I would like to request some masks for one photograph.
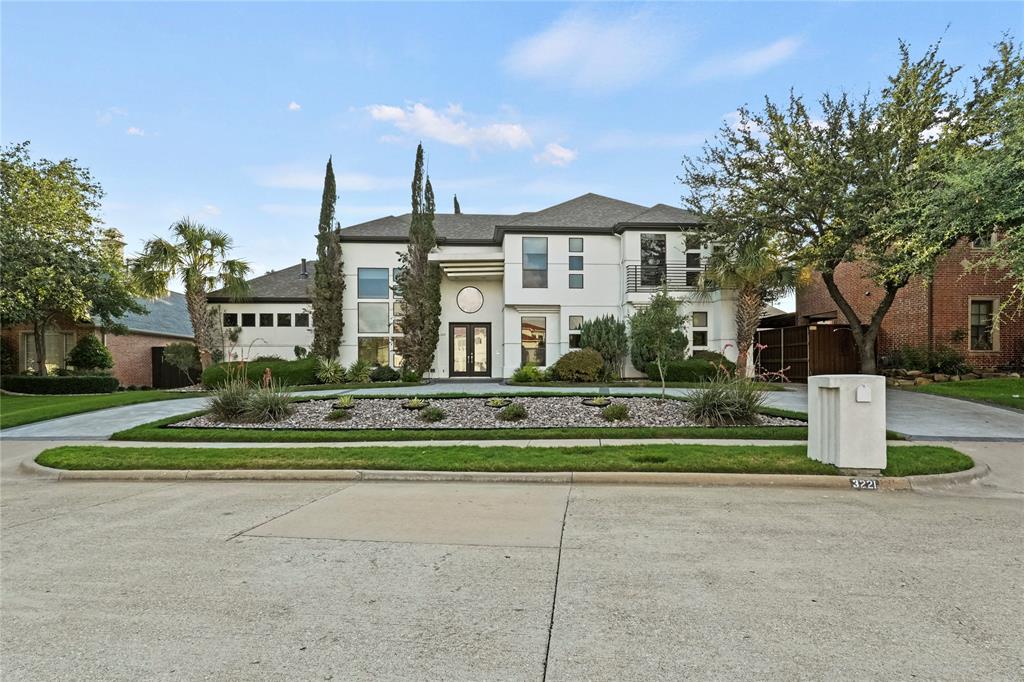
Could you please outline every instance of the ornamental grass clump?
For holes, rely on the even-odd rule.
[[[527,410],[521,403],[512,403],[499,411],[497,416],[499,420],[506,421],[521,421],[527,418],[528,414]]]
[[[213,393],[209,402],[211,414],[221,421],[236,421],[242,419],[247,410],[249,399],[254,389],[254,385],[242,376],[231,376],[217,389]]]
[[[438,422],[444,419],[446,415],[443,409],[437,406],[429,406],[419,411],[417,418],[422,421],[431,423]]]
[[[267,386],[254,389],[247,400],[244,416],[249,421],[258,423],[270,421],[279,421],[291,415],[294,410],[291,394],[287,392],[279,382],[271,381]]]
[[[720,374],[714,378],[701,383],[701,388],[690,395],[685,408],[686,417],[700,425],[711,427],[758,424],[760,420],[759,412],[766,402],[766,393],[755,384],[746,380]]]
[[[627,405],[620,403],[619,403],[606,406],[601,412],[601,416],[607,421],[624,421],[629,419],[629,409]]]

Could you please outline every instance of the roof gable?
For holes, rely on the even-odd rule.
[[[627,220],[622,222],[629,225],[656,224],[698,224],[702,221],[696,214],[679,208],[660,203]]]
[[[611,228],[619,223],[624,222],[646,210],[644,206],[623,201],[592,193],[588,193],[567,201],[534,213],[523,214],[515,220],[504,223],[502,227],[516,228],[520,227],[597,228]]]
[[[302,272],[303,264],[299,264],[268,273],[264,275],[248,280],[249,291],[245,299],[259,301],[260,299],[311,300],[311,293],[316,264],[316,261],[306,261],[307,276],[303,277]],[[226,289],[222,288],[208,294],[207,299],[214,302],[225,302],[234,300]]]

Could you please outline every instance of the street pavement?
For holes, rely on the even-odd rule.
[[[139,483],[57,482],[18,474],[15,463],[50,443],[5,441],[0,486],[0,674],[4,680],[292,680],[366,680],[933,679],[1019,680],[1024,669],[1020,638],[1024,626],[1020,598],[1024,498],[971,485],[968,495],[780,489],[430,483],[218,482]]]

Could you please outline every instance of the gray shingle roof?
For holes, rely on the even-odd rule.
[[[645,211],[647,207],[591,193],[581,196],[534,213],[525,214],[502,225],[515,228],[524,227],[567,227],[590,228],[611,228]]]
[[[626,224],[697,224],[701,222],[699,216],[688,211],[664,204],[656,204],[656,205],[622,222]]]
[[[316,263],[315,261],[307,261],[307,267],[308,277],[301,277],[302,264],[295,265],[248,280],[249,292],[246,300],[258,301],[262,299],[279,299],[310,300]],[[212,302],[228,302],[232,300],[225,289],[220,289],[209,293],[207,299]]]
[[[435,214],[434,224],[439,241],[451,240],[493,242],[495,226],[518,216],[515,215],[482,214]],[[404,214],[400,216],[390,216],[346,227],[341,230],[342,241],[355,241],[362,239],[397,240],[406,241],[411,220],[411,214]]]
[[[182,337],[191,339],[194,335],[185,297],[182,293],[170,292],[167,296],[152,300],[141,298],[136,300],[148,310],[150,314],[141,314],[129,313],[117,320],[126,326],[129,331]]]

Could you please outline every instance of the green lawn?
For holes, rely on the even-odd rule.
[[[981,401],[1024,410],[1024,379],[1018,378],[996,378],[954,382],[935,383],[914,387],[910,390],[948,397]]]
[[[123,391],[118,393],[87,395],[31,395],[33,396],[0,394],[0,427],[7,428],[64,416],[114,407],[156,401],[197,397],[192,393],[157,391]]]
[[[172,469],[367,469],[510,472],[569,471],[611,471],[765,473],[839,475],[837,468],[806,458],[806,446],[664,445],[568,447],[511,447],[505,446],[302,448],[175,448],[92,446],[63,446],[45,451],[36,460],[41,464],[55,468],[77,470]],[[889,447],[886,477],[959,471],[974,466],[970,458],[950,448],[929,446]]]

